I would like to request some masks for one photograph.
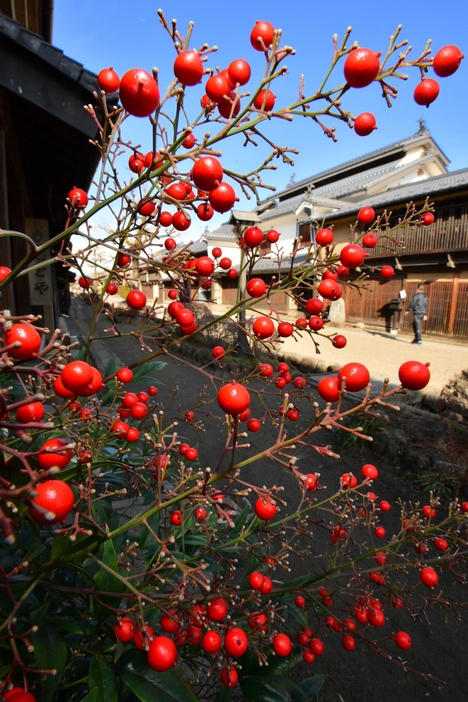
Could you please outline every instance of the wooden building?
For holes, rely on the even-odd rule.
[[[382,279],[378,271],[371,273],[366,290],[359,291],[349,286],[345,287],[344,299],[346,321],[350,323],[363,322],[370,326],[386,328],[389,320],[388,305],[403,289],[409,301],[420,282],[425,282],[429,299],[429,318],[424,333],[468,339],[468,168],[450,173],[447,169],[449,161],[422,122],[420,129],[412,136],[295,183],[266,200],[250,213],[234,213],[231,222],[212,232],[205,233],[209,251],[215,246],[220,246],[225,254],[238,263],[237,236],[234,232],[233,221],[243,222],[249,214],[250,220],[265,231],[273,228],[281,232],[281,245],[286,252],[299,235],[307,246],[313,242],[318,227],[334,225],[336,253],[349,242],[350,228],[356,221],[358,210],[368,204],[379,214],[391,210],[394,223],[404,213],[406,203],[423,204],[427,197],[434,202],[436,219],[433,225],[408,227],[401,230],[398,237],[403,243],[396,255],[382,245],[370,250],[366,263],[377,268],[390,263],[395,269],[396,276],[388,280]],[[266,256],[255,266],[255,274],[268,281],[277,269],[277,264]],[[223,277],[218,300],[224,304],[232,302],[234,284]],[[287,297],[278,301],[278,309],[294,318],[299,313]],[[404,305],[397,321],[400,329],[410,332],[411,316],[404,318]]]
[[[38,245],[64,230],[66,218],[65,206],[67,194],[73,185],[88,190],[99,160],[99,152],[89,141],[97,137],[96,125],[83,108],[84,104],[95,103],[92,92],[97,90],[96,76],[51,44],[53,0],[0,0],[0,229],[27,233]],[[42,314],[48,328],[56,328],[58,312],[68,312],[69,273],[58,263],[37,267],[33,272],[22,276],[2,291],[0,307],[16,314],[30,313]],[[25,256],[27,244],[24,239],[9,235],[0,239],[0,264],[12,268]]]

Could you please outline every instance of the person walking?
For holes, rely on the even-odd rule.
[[[405,317],[411,310],[413,313],[413,328],[415,337],[412,343],[422,345],[422,322],[427,321],[428,317],[427,313],[428,309],[428,297],[425,292],[425,288],[423,284],[419,284],[417,287],[417,291],[413,297],[405,313]]]

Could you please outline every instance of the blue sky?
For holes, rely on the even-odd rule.
[[[400,36],[410,41],[415,59],[423,49],[428,38],[432,38],[434,51],[447,44],[455,44],[468,55],[468,8],[465,0],[393,2],[380,4],[364,0],[359,3],[339,0],[329,3],[305,2],[298,0],[275,2],[238,0],[234,3],[206,1],[197,3],[181,1],[161,5],[168,19],[177,18],[180,30],[184,35],[189,19],[195,22],[191,47],[198,47],[205,43],[218,46],[218,51],[210,56],[209,65],[224,68],[235,58],[243,57],[251,63],[253,75],[248,87],[255,87],[262,74],[264,63],[263,54],[252,49],[248,38],[256,19],[264,19],[283,30],[283,43],[293,46],[297,53],[287,59],[288,75],[275,82],[273,90],[278,95],[277,104],[286,105],[296,99],[300,73],[305,73],[306,94],[312,94],[329,67],[332,53],[332,37],[335,32],[342,37],[348,26],[353,26],[352,38],[362,46],[385,52],[390,35],[400,23],[404,26]],[[269,134],[278,145],[298,148],[300,152],[292,168],[278,162],[278,170],[268,174],[268,181],[279,189],[286,186],[293,173],[296,181],[332,166],[408,136],[418,130],[418,118],[424,118],[434,138],[451,161],[450,170],[468,167],[468,100],[467,95],[468,61],[467,57],[455,76],[440,80],[441,92],[438,100],[427,109],[414,104],[412,95],[419,78],[419,70],[409,71],[409,81],[398,81],[399,95],[393,107],[388,110],[376,83],[365,89],[348,91],[344,106],[356,114],[370,110],[376,117],[379,129],[368,137],[360,138],[342,122],[336,122],[338,143],[332,143],[310,119],[298,118],[291,124],[279,120],[267,127]],[[147,0],[120,0],[97,3],[93,0],[63,0],[54,4],[53,43],[94,73],[111,64],[120,75],[130,68],[158,68],[162,88],[173,78],[172,66],[176,54],[170,38],[158,22],[157,5]],[[242,149],[242,141],[222,144],[223,160],[230,169],[240,172],[261,161],[267,154],[266,149]],[[134,143],[141,143],[144,151],[151,149],[151,133],[148,119],[129,118],[125,127],[125,136]],[[188,105],[193,117],[198,113],[198,101],[203,92],[203,85],[192,87]],[[338,64],[330,83],[330,87],[343,82],[342,66]],[[189,231],[192,238],[197,238],[206,225],[195,223]],[[209,223],[210,230],[227,218],[221,215]],[[238,206],[249,210],[253,204],[244,200]]]

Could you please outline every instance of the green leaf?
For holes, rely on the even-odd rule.
[[[104,377],[112,376],[116,374],[119,369],[119,366],[115,356],[112,356],[106,365],[104,372]]]
[[[143,364],[137,368],[133,369],[133,381],[143,382],[152,382],[151,374],[157,372],[161,371],[167,364],[167,362],[157,361],[155,362],[148,362]]]
[[[94,582],[98,590],[105,592],[110,592],[121,593],[123,589],[123,583],[107,570],[100,567],[94,578]],[[117,573],[118,573],[118,568],[116,554],[112,539],[108,539],[103,546],[101,559],[104,564]],[[109,614],[108,610],[95,601],[95,612],[97,617],[101,620],[106,619]],[[99,596],[100,601],[111,606],[118,604],[118,598]]]
[[[47,670],[54,669],[57,671],[56,676],[48,675],[46,679],[42,682],[42,701],[45,702],[52,700],[67,660],[67,646],[64,640],[54,630],[40,627],[37,632],[32,635],[31,639],[34,646],[34,655],[38,668]]]
[[[82,698],[81,702],[98,702],[98,699],[99,691],[97,687],[91,690],[88,695],[87,695],[83,698]]]
[[[281,678],[273,679],[261,676],[248,676],[239,680],[243,695],[254,702],[290,702],[290,696],[281,686]]]
[[[117,702],[118,698],[118,694],[116,678],[113,669],[103,660],[99,658],[93,658],[89,668],[89,686],[93,693],[96,687],[98,691],[96,702]]]
[[[139,655],[132,652],[119,660],[120,677],[141,702],[178,702],[197,702],[197,698],[188,686],[183,680],[179,671],[173,668],[164,672],[157,672],[149,667],[145,657]]]
[[[292,702],[308,702],[313,699],[320,690],[325,680],[325,676],[321,674],[317,674],[299,683],[299,686],[302,692],[302,697],[297,690],[293,689],[291,692],[291,698]]]
[[[227,688],[222,685],[219,690],[214,702],[229,702],[231,701],[232,693],[232,689],[228,688]]]

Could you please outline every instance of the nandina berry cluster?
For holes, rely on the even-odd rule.
[[[174,80],[166,96],[153,72],[131,68],[121,77],[110,67],[99,72],[95,106],[86,106],[91,117],[102,122],[101,168],[96,199],[74,185],[68,193],[66,230],[54,239],[60,261],[79,268],[78,283],[94,314],[90,337],[79,351],[64,335],[44,329],[36,316],[2,317],[0,518],[3,540],[1,559],[0,638],[4,659],[0,695],[14,702],[32,702],[38,697],[108,699],[119,689],[136,695],[167,684],[182,699],[215,697],[218,686],[245,688],[248,657],[257,662],[257,695],[270,694],[267,663],[275,657],[318,664],[330,638],[338,635],[345,652],[368,646],[389,656],[412,647],[411,634],[400,629],[402,613],[411,632],[416,603],[440,598],[466,545],[467,502],[442,507],[432,494],[425,505],[397,506],[376,493],[380,468],[368,463],[328,484],[313,459],[337,457],[330,448],[312,443],[318,430],[348,431],[342,419],[359,410],[390,410],[396,393],[421,390],[431,381],[427,364],[407,360],[399,369],[400,387],[373,393],[368,368],[359,361],[349,362],[314,386],[290,364],[270,359],[227,379],[223,367],[232,342],[224,337],[211,350],[211,359],[201,370],[205,383],[195,404],[186,403],[184,388],[177,387],[164,394],[152,383],[186,336],[208,331],[214,322],[199,322],[194,297],[215,285],[220,274],[240,281],[237,303],[224,317],[247,313],[252,317],[235,325],[248,345],[272,352],[272,343],[303,334],[345,348],[345,335],[326,333],[327,304],[339,300],[352,275],[365,276],[367,249],[397,244],[398,229],[368,206],[361,208],[349,243],[336,253],[333,227],[318,229],[309,243],[296,239],[286,254],[280,232],[257,224],[241,227],[232,260],[218,247],[199,257],[176,237],[190,228],[193,216],[203,222],[232,209],[242,189],[259,200],[271,159],[279,156],[290,165],[292,150],[272,144],[262,133],[263,122],[301,112],[334,138],[333,129],[322,122],[321,90],[290,105],[278,107],[272,83],[284,74],[283,60],[294,53],[271,23],[259,20],[250,32],[251,57],[233,58],[225,70],[209,66],[214,48],[188,49],[189,38],[158,14],[174,45]],[[369,136],[377,126],[372,113],[351,114],[346,108],[346,93],[378,82],[388,103],[397,95],[391,84],[403,68],[417,68],[424,77],[414,92],[417,103],[429,105],[440,91],[435,80],[426,76],[431,67],[439,78],[454,74],[463,57],[458,47],[446,46],[430,60],[428,46],[414,62],[401,52],[392,67],[381,63],[379,51],[347,45],[348,35],[335,56],[340,85],[325,119],[345,120],[359,136]],[[105,370],[90,361],[98,321],[105,315],[108,338],[130,337],[152,360],[132,359],[129,368],[111,360]],[[96,243],[67,250],[70,233],[82,236],[91,215],[109,205],[117,221],[105,241],[108,256],[91,279],[86,270]],[[248,146],[259,141],[273,150],[248,177],[234,172],[218,150],[222,140],[243,132]],[[145,150],[125,141],[124,121],[129,116],[151,119]],[[155,275],[171,280],[167,298],[151,306],[139,285]],[[292,498],[266,478],[264,466],[273,460],[294,484]],[[429,203],[418,209],[411,205],[400,225],[431,226],[435,219]],[[137,318],[137,331],[122,333],[114,306],[118,294]],[[267,284],[255,267],[268,250],[278,264],[278,276]],[[303,316],[290,320],[274,306],[277,293],[289,295]],[[190,122],[184,100],[202,81],[201,114]],[[30,255],[14,267],[0,266],[1,288],[31,264]],[[219,457],[196,437],[204,432],[225,434]],[[306,575],[291,583],[290,552],[308,564]],[[113,178],[109,175],[121,153],[134,180]],[[327,561],[317,566],[311,555],[318,539]],[[108,113],[106,95],[118,92],[121,105]],[[364,393],[350,410],[342,407],[350,393]],[[258,448],[252,436],[262,430],[268,448]],[[251,84],[261,53],[267,63]],[[387,56],[400,50],[395,33]],[[260,302],[270,306],[268,314],[256,312]],[[394,269],[383,266],[381,276],[391,278]],[[289,700],[289,691],[278,682],[279,693]],[[52,244],[35,249],[38,259]],[[180,663],[184,681],[172,669]]]

